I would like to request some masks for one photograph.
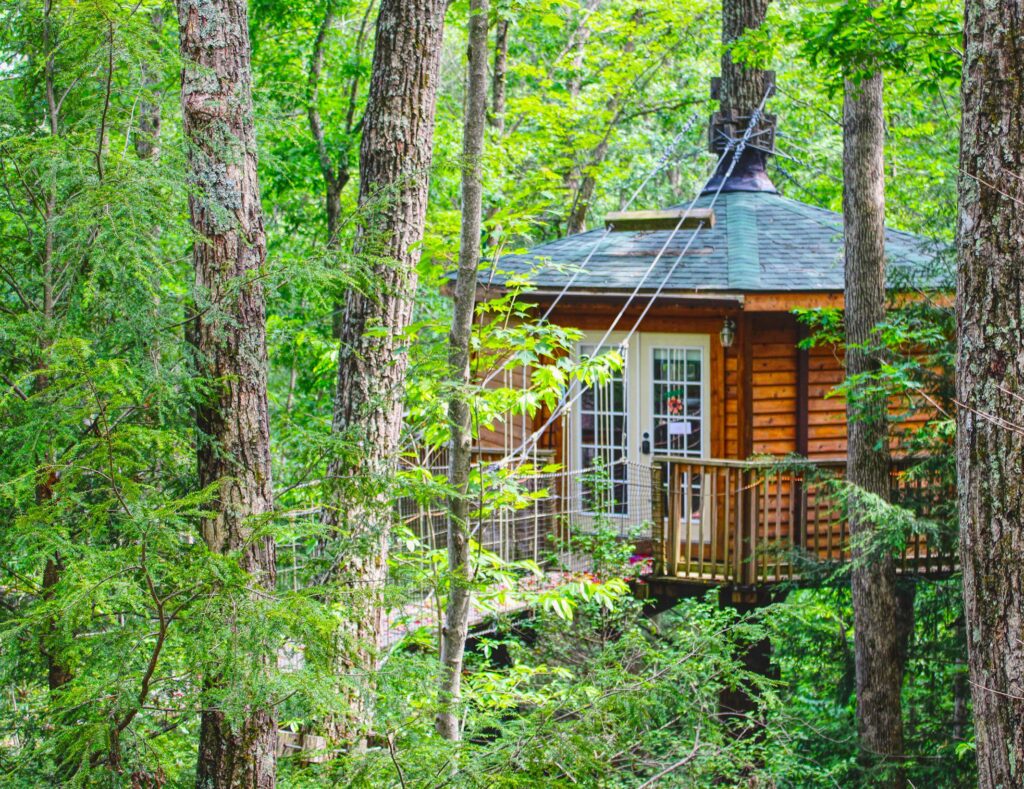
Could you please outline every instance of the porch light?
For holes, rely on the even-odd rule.
[[[730,318],[726,318],[720,331],[720,340],[723,348],[729,348],[732,346],[735,336],[735,322]]]

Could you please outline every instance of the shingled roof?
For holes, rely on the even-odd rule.
[[[653,291],[660,284],[693,234],[697,236],[664,288],[666,293],[820,292],[844,290],[842,214],[783,197],[774,191],[727,191],[714,201],[715,225],[710,229],[678,231],[646,282],[644,290]],[[569,293],[605,293],[632,292],[671,234],[670,230],[638,231],[613,231],[601,241],[605,229],[597,229],[543,244],[524,253],[502,256],[495,272],[485,271],[480,277],[498,285],[510,276],[533,272],[529,278],[536,291],[561,290],[575,273],[579,272]],[[905,232],[886,229],[886,247],[890,268],[889,281],[904,280],[899,273],[928,269],[933,258],[923,239]],[[696,207],[711,206],[712,196],[706,194],[697,199]],[[593,251],[584,269],[579,269]]]

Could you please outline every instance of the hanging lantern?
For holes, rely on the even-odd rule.
[[[726,318],[720,331],[720,340],[723,348],[730,348],[732,345],[735,338],[736,323],[730,318]]]

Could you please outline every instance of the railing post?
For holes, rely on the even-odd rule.
[[[746,517],[743,526],[744,539],[742,565],[742,581],[745,586],[754,586],[756,579],[756,573],[755,552],[758,522],[758,498],[759,486],[756,482],[757,469],[747,468],[744,472],[744,488],[747,501],[745,508]]]
[[[664,465],[657,461],[652,464],[650,471],[651,487],[651,517],[652,523],[651,532],[655,574],[662,574],[666,573],[665,504],[664,482],[665,476]]]
[[[804,498],[804,482],[801,474],[794,473],[792,477],[790,498],[791,506],[791,538],[794,547],[802,548],[805,542],[804,533],[807,519],[805,509],[801,504]]]
[[[741,583],[743,575],[743,564],[745,537],[745,530],[747,503],[745,492],[747,477],[745,470],[740,467],[735,475],[735,487],[734,494],[736,499],[735,510],[734,545],[732,583]]]
[[[678,464],[668,463],[668,477],[669,483],[667,499],[668,509],[667,548],[667,574],[673,576],[678,575],[680,552],[680,504],[681,470]]]

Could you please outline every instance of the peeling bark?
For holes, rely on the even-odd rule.
[[[275,578],[275,545],[269,537],[253,535],[253,521],[273,510],[270,459],[264,295],[257,275],[265,262],[266,242],[257,173],[257,155],[251,94],[250,48],[245,0],[177,0],[180,46],[183,61],[181,98],[188,155],[190,218],[197,237],[193,250],[197,311],[192,332],[204,376],[218,383],[209,398],[197,408],[199,481],[202,486],[217,484],[217,494],[208,507],[215,513],[201,522],[203,536],[212,551],[224,553],[241,549],[241,564],[259,586],[272,590]],[[242,722],[229,721],[223,712],[212,708],[202,713],[197,776],[198,787],[274,787],[275,780],[276,726],[271,706],[250,709]],[[217,677],[207,677],[207,684],[216,684]]]
[[[1024,179],[1024,46],[1024,4],[1021,0],[999,3],[966,1],[959,192],[957,313],[958,323],[957,397],[959,402],[957,439],[960,539],[970,679],[972,689],[979,786],[985,788],[1020,786],[1024,778],[1024,431],[1024,354],[1021,339],[1024,328]]]

